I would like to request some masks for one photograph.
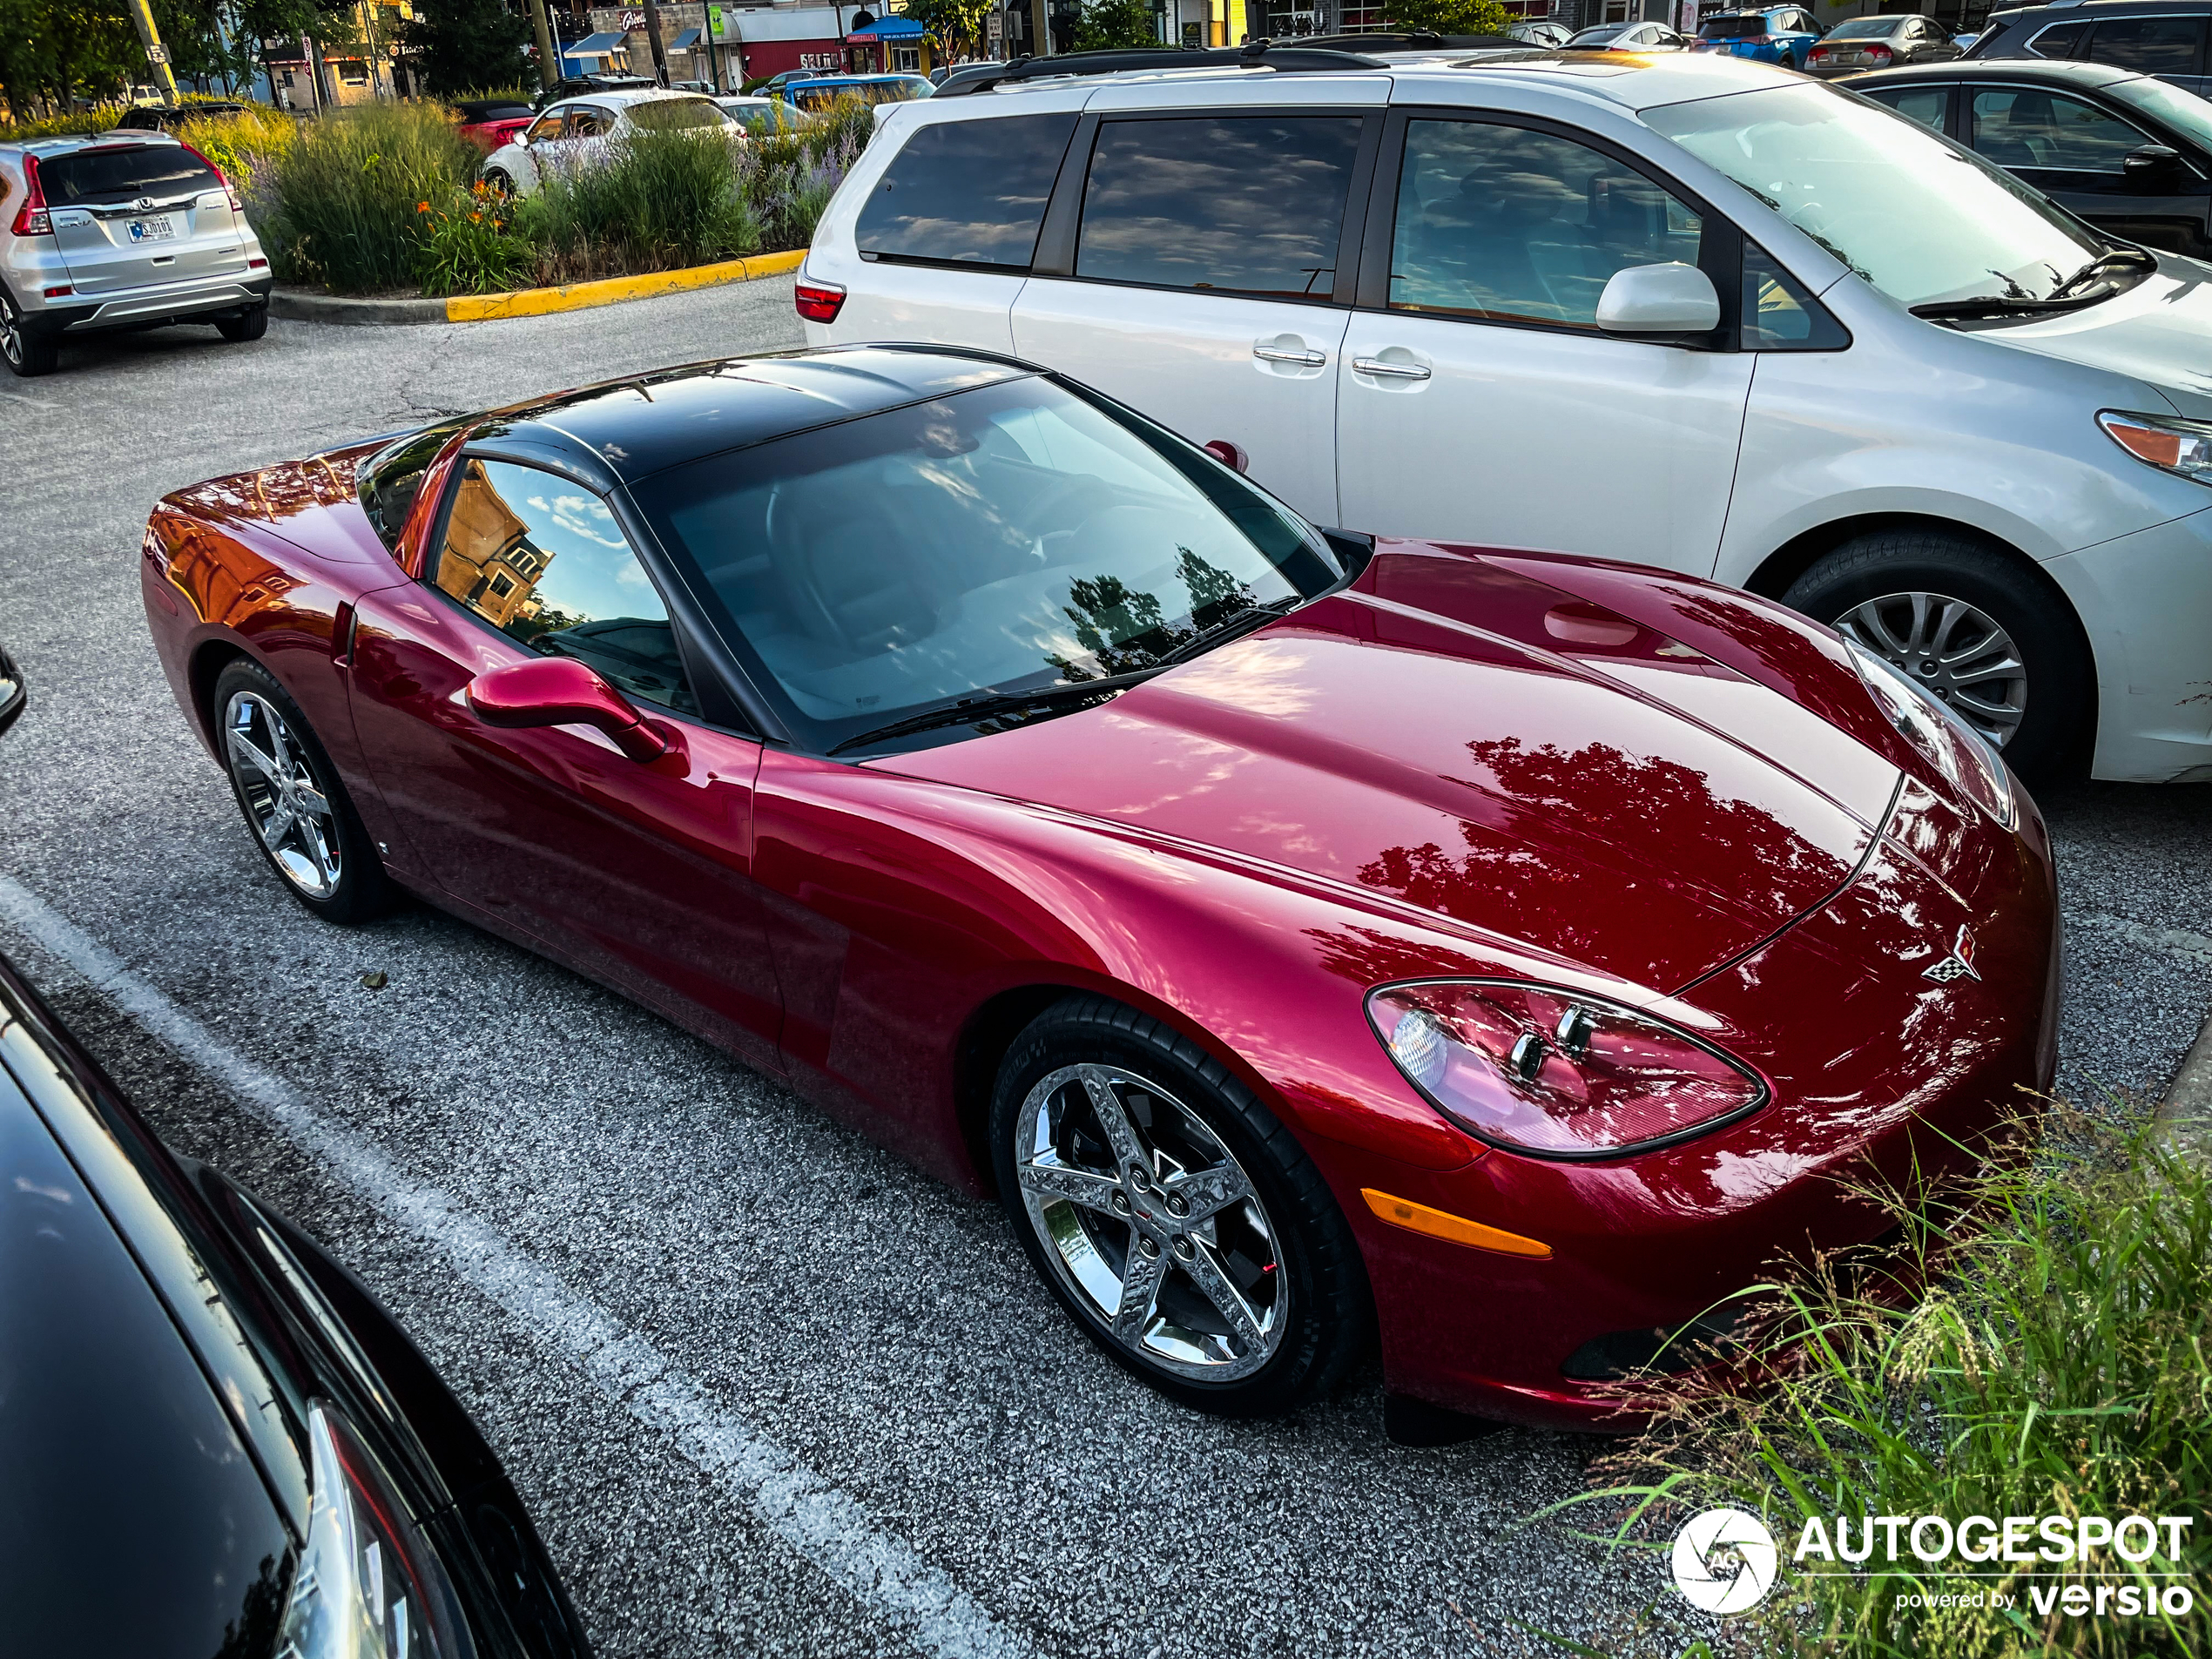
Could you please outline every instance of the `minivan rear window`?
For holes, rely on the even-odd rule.
[[[38,179],[51,206],[111,203],[144,196],[167,199],[221,188],[221,180],[207,163],[180,145],[161,144],[106,146],[40,158]]]
[[[1077,116],[1068,112],[951,121],[924,125],[914,131],[859,210],[856,244],[865,257],[1027,269],[1032,260],[1046,206]]]
[[[1170,287],[1326,300],[1332,297],[1346,199],[1362,125],[1358,118],[1331,116],[1137,119],[1102,123],[1087,182],[1076,266],[1077,277]]]

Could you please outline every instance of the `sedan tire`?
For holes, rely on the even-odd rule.
[[[236,800],[256,846],[293,896],[312,913],[334,924],[351,926],[387,911],[395,894],[371,840],[320,743],[290,694],[260,664],[241,658],[227,665],[216,680],[212,700],[219,750]]]
[[[1049,1009],[1016,1039],[1001,1069],[989,1130],[1001,1196],[1031,1262],[1076,1322],[1114,1359],[1179,1402],[1218,1415],[1256,1418],[1285,1412],[1337,1386],[1367,1344],[1372,1310],[1363,1263],[1345,1218],[1306,1153],[1258,1099],[1210,1054],[1164,1024],[1099,996],[1075,995]]]
[[[1959,712],[2000,749],[2010,769],[2033,782],[2054,778],[2077,762],[2094,713],[2095,678],[2089,651],[2065,601],[2040,576],[1997,549],[1939,530],[1895,529],[1855,536],[1814,563],[1782,596],[1784,603],[1830,625],[1893,664]]]

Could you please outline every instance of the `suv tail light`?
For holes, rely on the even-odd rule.
[[[50,235],[53,234],[50,214],[39,178],[37,159],[34,157],[24,156],[24,166],[26,196],[11,226],[11,233],[17,236]]]
[[[841,285],[801,282],[795,285],[794,298],[797,312],[804,320],[824,323],[835,322],[847,292]]]
[[[235,213],[242,212],[242,202],[236,186],[229,180],[222,169],[193,146],[180,142],[180,146],[201,160],[218,179],[227,197],[229,208]]]

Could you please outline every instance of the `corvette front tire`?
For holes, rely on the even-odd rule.
[[[992,1108],[991,1143],[1001,1197],[1032,1264],[1072,1318],[1116,1361],[1179,1402],[1220,1416],[1258,1417],[1282,1413],[1338,1386],[1368,1343],[1373,1316],[1363,1263],[1342,1211],[1304,1150],[1258,1098],[1205,1050],[1163,1023],[1100,996],[1075,995],[1047,1010],[1017,1038],[1001,1066]]]

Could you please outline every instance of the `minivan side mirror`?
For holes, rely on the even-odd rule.
[[[658,759],[670,746],[631,703],[586,664],[572,658],[555,658],[512,664],[476,677],[464,690],[468,706],[486,725],[508,730],[581,724],[603,732],[628,759],[643,763]]]
[[[1677,262],[1624,267],[1611,276],[1600,298],[1595,320],[1602,329],[1613,334],[1680,335],[1708,334],[1720,326],[1719,296],[1710,277],[1696,267]]]

